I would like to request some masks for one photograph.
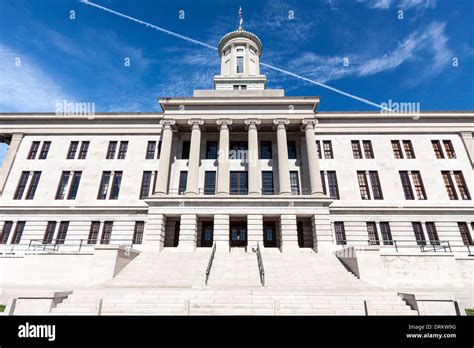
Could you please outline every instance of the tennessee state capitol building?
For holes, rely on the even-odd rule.
[[[9,313],[62,313],[279,314],[383,314],[448,313],[473,305],[473,215],[474,112],[425,111],[417,115],[373,112],[318,112],[320,98],[285,96],[284,90],[267,88],[267,79],[260,71],[261,40],[254,34],[240,29],[224,36],[218,46],[222,71],[213,78],[214,90],[196,90],[192,97],[158,99],[163,113],[100,113],[81,115],[46,113],[0,113],[0,140],[10,145],[0,172],[0,297]],[[146,302],[148,291],[153,293],[157,302]],[[406,293],[420,301],[407,301]],[[167,297],[178,300],[162,305]]]

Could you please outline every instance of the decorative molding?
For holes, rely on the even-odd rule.
[[[257,129],[257,126],[261,124],[261,120],[257,119],[246,119],[244,122],[246,126],[247,130],[252,129]]]
[[[160,121],[161,126],[162,124],[163,129],[173,129],[176,123],[176,120],[172,119],[164,119]]]
[[[290,121],[287,119],[274,119],[273,122],[275,126],[276,129],[286,129],[286,126],[289,125]]]
[[[202,125],[204,124],[204,120],[202,119],[192,119],[188,120],[188,125],[190,125],[192,130],[199,130]]]
[[[229,126],[231,126],[233,122],[231,119],[218,119],[216,122],[217,125],[219,130],[224,129],[229,129]]]

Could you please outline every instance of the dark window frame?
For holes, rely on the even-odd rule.
[[[33,141],[30,147],[29,153],[28,154],[27,159],[33,160],[35,159],[39,149],[41,141]]]

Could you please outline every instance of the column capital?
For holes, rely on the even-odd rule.
[[[163,129],[173,129],[176,123],[176,120],[172,119],[164,119],[160,121],[161,126],[162,124]]]
[[[303,119],[302,122],[302,129],[305,130],[310,129],[314,129],[318,123],[318,120],[316,119]]]
[[[261,120],[257,119],[246,119],[244,122],[247,127],[247,130],[252,129],[257,129],[257,126],[261,124]]]
[[[274,119],[273,122],[276,128],[279,129],[286,129],[286,126],[291,122],[287,119]]]
[[[192,126],[191,127],[191,129],[198,129],[198,131],[203,124],[204,124],[204,120],[200,119],[192,119],[188,120],[188,125]]]
[[[219,130],[224,129],[228,129],[231,124],[232,126],[233,121],[230,119],[218,119],[216,122],[217,125]]]

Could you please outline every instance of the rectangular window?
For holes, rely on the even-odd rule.
[[[48,244],[52,243],[57,223],[53,221],[49,221],[47,224],[46,230],[43,239],[43,244]]]
[[[328,182],[329,196],[333,199],[339,199],[338,185],[336,173],[335,171],[328,171],[327,174]]]
[[[370,193],[369,193],[367,180],[366,173],[363,171],[358,171],[357,174],[358,181],[360,190],[361,198],[364,200],[369,200],[370,198]]]
[[[383,244],[386,245],[393,245],[393,242],[389,222],[380,222],[380,226],[381,234],[383,240]]]
[[[391,140],[392,148],[394,155],[396,159],[401,159],[403,158],[403,154],[400,143],[398,140]]]
[[[458,222],[458,228],[462,238],[464,246],[465,245],[470,245],[468,246],[474,245],[473,242],[472,238],[469,232],[467,224],[464,222]]]
[[[425,225],[429,240],[432,245],[439,245],[440,243],[436,228],[435,223],[433,222],[426,222]]]
[[[273,171],[262,171],[262,194],[266,195],[270,195],[274,194]]]
[[[204,192],[205,195],[213,195],[215,194],[216,186],[216,172],[214,171],[206,171],[205,173]]]
[[[232,159],[246,159],[246,155],[248,147],[248,145],[246,141],[231,141],[230,143],[230,147],[229,158]]]
[[[156,141],[148,141],[146,155],[146,159],[154,159],[155,155]]]
[[[362,158],[362,154],[361,150],[360,143],[359,141],[351,141],[351,143],[353,154],[353,158],[356,159],[360,159]]]
[[[91,224],[90,230],[88,238],[88,244],[95,244],[97,243],[100,227],[100,222],[98,221],[92,221]]]
[[[20,178],[17,188],[15,192],[14,198],[15,200],[19,200],[23,198],[24,190],[25,192],[26,187],[30,174],[31,173],[27,171],[23,171]]]
[[[243,73],[244,69],[244,58],[242,57],[237,57],[236,73],[239,74]]]
[[[101,200],[105,200],[107,197],[108,190],[111,174],[110,170],[105,172],[103,172],[100,184],[98,195],[98,199]]]
[[[443,143],[446,155],[448,159],[451,159],[456,158],[456,155],[451,141],[449,140],[443,140]]]
[[[105,222],[104,222],[101,240],[100,243],[103,244],[109,244],[111,239],[112,232],[113,226],[113,222],[107,221]]]
[[[55,199],[57,200],[61,200],[65,198],[66,190],[69,180],[70,176],[70,172],[68,171],[63,171],[61,176],[56,195]]]
[[[414,159],[415,157],[415,155],[412,144],[410,140],[403,140],[403,145],[407,160],[408,159]]]
[[[69,222],[63,222],[60,222],[58,233],[56,240],[56,244],[64,244],[66,237],[69,225]]]
[[[335,222],[334,225],[335,234],[336,238],[336,244],[339,245],[345,245],[347,244],[344,226],[344,223],[342,222]]]
[[[142,244],[143,237],[144,231],[144,227],[145,223],[142,221],[137,221],[135,224],[135,225],[132,244]]]
[[[426,245],[426,241],[424,236],[422,228],[422,224],[419,222],[412,222],[412,226],[415,237],[418,245]]]
[[[369,171],[369,175],[372,189],[373,199],[378,200],[382,200],[383,196],[381,187],[379,179],[378,172],[376,171]]]
[[[323,143],[324,155],[325,159],[333,159],[333,153],[331,141],[323,141]]]
[[[326,187],[325,172],[324,171],[320,171],[321,183],[322,183],[323,193],[326,195],[327,194]]]
[[[260,158],[263,159],[272,159],[272,142],[270,141],[261,141],[260,144]]]
[[[442,173],[443,180],[450,200],[457,200],[457,194],[455,190],[453,182],[450,174],[449,171],[444,171],[440,172]]]
[[[181,160],[182,159],[189,159],[190,149],[190,141],[183,141],[182,146]]]
[[[125,159],[126,157],[127,152],[128,148],[128,141],[121,141],[118,155],[118,159]]]
[[[414,186],[416,194],[418,200],[425,200],[427,199],[423,183],[420,172],[418,171],[412,171],[411,173]]]
[[[76,171],[74,172],[73,173],[72,180],[67,199],[70,200],[75,200],[77,195],[78,190],[82,174],[82,172],[80,171]]]
[[[90,143],[89,141],[83,141],[81,144],[81,146],[78,158],[79,159],[81,160],[86,159]]]
[[[365,140],[367,141],[363,141],[363,145],[365,157],[367,159],[373,159],[374,157],[372,145],[370,140]]]
[[[140,195],[140,199],[144,199],[149,197],[149,196],[151,185],[152,172],[150,171],[144,171],[143,173],[141,186]]]
[[[162,143],[161,139],[158,143],[158,153],[157,157],[158,159],[160,158],[161,150]]]
[[[230,194],[240,195],[244,195],[247,194],[248,190],[248,173],[244,171],[231,171],[230,174]]]
[[[366,222],[366,224],[369,240],[369,245],[379,245],[379,241],[377,231],[376,223],[374,222]]]
[[[414,200],[414,196],[410,181],[409,175],[407,171],[400,171],[399,173],[403,190],[405,197],[406,200]]]
[[[29,188],[27,192],[26,199],[29,200],[33,200],[38,186],[41,175],[41,172],[37,171],[35,171],[34,173],[33,171],[32,179],[31,179]]]
[[[70,144],[69,151],[68,149],[67,159],[75,159],[76,154],[78,147],[79,142],[77,141],[72,141]]]
[[[19,244],[21,240],[22,236],[26,223],[25,221],[18,221],[15,228],[14,234],[12,239],[11,244]]]
[[[185,193],[187,184],[187,178],[188,172],[186,171],[181,171],[180,174],[179,182],[179,186],[178,193],[181,194]]]
[[[432,145],[435,155],[437,159],[441,159],[445,157],[444,156],[441,146],[440,141],[436,140],[432,140]]]
[[[465,181],[463,175],[461,171],[454,171],[453,174],[456,184],[458,188],[458,191],[460,195],[463,200],[471,200],[470,195]]]
[[[107,152],[106,159],[114,159],[117,147],[117,141],[110,141],[109,143]]]
[[[291,193],[294,195],[298,195],[300,194],[299,175],[298,171],[290,171],[290,177]]]
[[[43,143],[39,157],[39,159],[46,159],[50,148],[51,143],[52,142],[48,141],[43,142]]]
[[[288,158],[291,159],[295,159],[297,158],[296,147],[296,142],[294,141],[289,141],[287,142],[288,152]]]
[[[2,230],[2,232],[0,240],[0,244],[7,244],[8,240],[13,224],[13,222],[11,221],[5,221]]]
[[[218,146],[216,141],[208,141],[206,144],[206,159],[217,159]]]
[[[111,191],[110,198],[112,200],[117,200],[119,196],[121,183],[122,179],[122,171],[116,171],[115,173],[114,171],[114,176],[113,178]]]
[[[316,141],[317,150],[317,154],[319,159],[323,159],[322,158],[321,146],[320,141]]]
[[[29,153],[27,157],[27,159],[35,159],[40,145],[40,142],[38,141],[34,141],[31,146],[30,149]]]

